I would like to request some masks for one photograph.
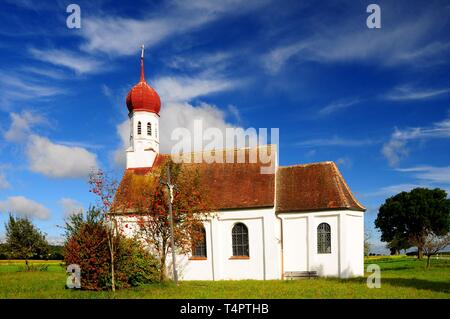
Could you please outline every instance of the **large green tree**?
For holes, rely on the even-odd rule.
[[[35,257],[45,258],[49,253],[49,246],[44,234],[38,229],[37,229],[29,219],[25,217],[15,217],[10,213],[8,222],[5,224],[6,230],[6,251],[10,257],[20,259],[25,259],[26,267],[29,271],[29,265],[28,260]]]
[[[399,236],[394,236],[394,237],[386,246],[390,251],[391,255],[399,255],[401,251],[401,250],[405,250],[409,249],[412,245],[408,238],[398,237]]]
[[[401,241],[407,240],[411,245],[418,247],[418,259],[422,258],[423,254],[423,249],[428,235],[432,233],[438,236],[446,235],[450,230],[450,199],[447,198],[447,194],[444,190],[440,189],[415,188],[409,192],[402,192],[392,197],[388,198],[380,208],[375,224],[376,228],[380,229],[381,233],[381,240],[386,242]]]

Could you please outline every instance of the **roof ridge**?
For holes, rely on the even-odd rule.
[[[279,166],[278,168],[286,168],[303,167],[315,165],[323,165],[334,164],[334,162],[332,161],[322,161],[320,162],[316,162],[300,164],[296,164],[283,166]]]
[[[200,153],[211,152],[213,151],[218,152],[230,150],[234,151],[243,150],[257,149],[264,148],[272,148],[277,145],[275,144],[266,144],[262,145],[259,145],[254,147],[228,148],[207,149],[205,150],[199,151],[195,151],[183,153],[176,154],[164,153],[160,154],[162,155],[166,155],[170,156],[175,155],[196,154]]]
[[[345,195],[343,190],[342,189],[342,184],[341,186],[342,180],[343,178],[341,174],[339,174],[339,171],[336,164],[332,165],[333,174],[336,181],[336,184],[340,199],[343,201],[345,207],[349,207],[350,206],[348,200]]]
[[[365,210],[366,209],[365,206],[360,203],[355,197],[351,191],[349,187],[342,174],[335,163],[334,164],[334,169],[336,173],[340,180],[339,186],[338,186],[341,192],[343,193],[342,187],[344,187],[350,197],[360,208]],[[344,195],[344,200],[346,204],[347,207],[350,207],[347,197]],[[342,182],[342,186],[341,184]]]

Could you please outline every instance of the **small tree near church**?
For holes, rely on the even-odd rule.
[[[43,258],[48,256],[50,249],[44,234],[34,226],[32,222],[27,218],[15,217],[10,213],[8,223],[5,225],[6,229],[6,251],[8,255],[13,258],[24,259],[26,266],[26,271],[30,270],[30,268],[28,260],[35,257]]]
[[[173,212],[174,242],[177,254],[184,254],[189,253],[197,241],[202,239],[203,234],[200,230],[203,226],[202,222],[211,211],[206,189],[202,187],[198,170],[193,167],[187,167],[167,159],[165,163],[154,169],[151,174],[144,175],[126,174],[122,182],[128,186],[120,189],[116,197],[117,205],[114,209],[115,212],[126,211],[132,211],[137,219],[138,235],[154,253],[159,260],[160,280],[165,280],[167,271],[166,264],[168,255],[171,251],[170,218],[168,211],[168,200],[170,195],[167,190],[167,186],[160,181],[167,180],[166,171],[169,166],[172,183],[176,185],[173,195]]]

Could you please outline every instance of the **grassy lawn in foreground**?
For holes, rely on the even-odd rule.
[[[135,288],[117,291],[116,293],[106,292],[76,291],[64,289],[66,275],[60,261],[37,262],[50,264],[47,271],[25,272],[17,271],[24,261],[0,261],[0,298],[248,298],[252,299],[267,298],[450,298],[450,259],[432,259],[432,269],[425,270],[426,261],[408,257],[370,257],[366,259],[366,266],[373,263],[381,266],[381,289],[369,289],[366,284],[366,278],[341,279],[323,278],[309,280],[287,281],[276,280],[264,281],[249,280],[241,281],[184,281],[177,287],[171,283],[153,284]]]

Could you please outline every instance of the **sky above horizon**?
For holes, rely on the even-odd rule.
[[[145,44],[146,79],[161,96],[161,149],[168,151],[171,143],[169,135],[174,127],[191,127],[194,120],[199,118],[213,127],[279,128],[279,163],[285,165],[324,161],[335,161],[354,194],[366,207],[365,228],[370,234],[374,249],[380,252],[383,246],[373,224],[378,208],[388,196],[417,187],[439,187],[450,191],[450,4],[446,1],[274,1],[267,0],[181,1],[76,1],[81,9],[81,29],[68,29],[66,7],[72,2],[52,1],[43,2],[3,0],[0,4],[0,227],[0,239],[5,235],[4,225],[9,211],[31,218],[52,242],[60,241],[65,216],[81,208],[86,209],[97,200],[88,192],[87,175],[93,167],[102,168],[120,179],[124,168],[124,151],[128,138],[126,94],[139,79],[140,44]],[[372,2],[381,6],[381,29],[368,29],[366,8]]]

